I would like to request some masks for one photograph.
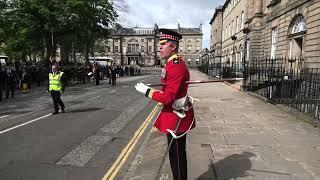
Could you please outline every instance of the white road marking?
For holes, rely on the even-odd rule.
[[[2,134],[15,129],[31,123],[39,120],[52,115],[51,113],[46,115],[45,115],[41,117],[35,119],[24,123],[13,127],[7,129],[2,131],[0,131],[0,134]]]
[[[108,94],[115,92],[117,90],[113,90],[107,93],[110,93]]]
[[[52,115],[51,113],[46,115],[45,115],[41,117],[35,119],[24,123],[19,125],[17,125],[13,127],[6,129],[2,131],[0,131],[0,134],[3,134],[10,131],[23,126],[39,120],[47,117]],[[87,100],[94,99],[101,97],[102,96],[96,96]],[[3,118],[10,116],[8,115],[3,115],[5,116],[0,116],[0,119]],[[109,94],[114,92],[118,90],[113,90],[107,93],[109,93]],[[28,113],[22,115],[26,115],[31,113],[33,112],[30,112]],[[90,94],[94,94],[96,93],[92,93]],[[61,110],[60,111],[61,113]]]
[[[0,116],[0,119],[3,118],[10,116],[8,115],[3,115],[5,116]]]
[[[101,96],[97,96],[93,97],[87,100],[90,100],[95,99],[100,97]]]

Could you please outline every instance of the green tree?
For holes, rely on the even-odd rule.
[[[111,3],[107,0],[94,0],[96,1],[88,0],[67,0],[67,7],[70,8],[66,10],[71,13],[69,17],[73,20],[73,25],[74,23],[73,29],[75,32],[77,41],[76,45],[77,49],[85,53],[85,58],[87,63],[89,62],[88,55],[89,57],[89,52],[93,50],[96,40],[103,37],[107,37],[109,34],[108,26],[109,28],[117,18],[117,13]]]
[[[6,8],[6,11],[1,11],[0,16],[0,24],[2,25],[0,31],[0,42],[5,43],[4,52],[15,59],[26,59],[27,56],[40,56],[48,62],[50,55],[54,57],[58,45],[65,56],[61,57],[64,61],[68,61],[69,53],[74,49],[85,54],[86,60],[88,63],[88,55],[94,46],[96,40],[102,37],[106,37],[109,33],[108,28],[117,19],[117,14],[112,4],[107,0],[19,0],[14,0],[8,1],[4,0],[0,0],[0,10]]]

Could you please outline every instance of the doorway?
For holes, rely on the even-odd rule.
[[[303,37],[295,37],[297,38],[292,38],[290,41],[290,47],[289,54],[289,58],[301,58],[303,55]]]

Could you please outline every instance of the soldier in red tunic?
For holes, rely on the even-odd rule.
[[[166,62],[165,66],[162,70],[161,77],[161,83],[165,84],[160,90],[156,90],[142,83],[139,83],[135,86],[136,90],[144,94],[148,97],[163,104],[163,108],[155,122],[154,125],[157,129],[163,133],[167,134],[168,145],[173,135],[175,139],[169,149],[169,155],[170,163],[174,178],[174,180],[187,180],[187,170],[186,147],[186,133],[195,126],[193,107],[185,108],[178,105],[181,104],[185,105],[184,101],[188,98],[187,94],[188,86],[185,82],[190,80],[190,74],[182,57],[177,54],[179,47],[179,40],[183,38],[180,34],[174,31],[166,29],[159,29],[160,33],[160,56],[167,61]]]

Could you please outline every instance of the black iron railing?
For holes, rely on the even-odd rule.
[[[251,60],[244,65],[233,65],[229,63],[215,64],[208,65],[208,75],[214,76],[222,78],[243,77],[244,80],[241,88],[247,91],[251,91],[269,99],[272,103],[283,104],[292,107],[313,117],[320,120],[319,110],[320,102],[320,68],[308,68],[304,67],[304,59],[300,58],[288,59],[290,58],[256,58]]]

